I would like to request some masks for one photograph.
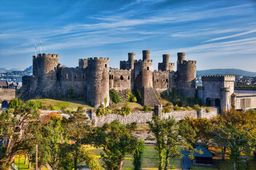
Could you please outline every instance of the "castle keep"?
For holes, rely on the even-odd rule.
[[[109,68],[109,58],[92,58],[80,59],[77,67],[73,68],[66,67],[59,64],[59,56],[56,54],[39,54],[33,57],[33,76],[24,76],[22,80],[23,84],[21,91],[22,98],[27,99],[40,97],[43,98],[55,98],[59,99],[68,98],[72,98],[82,100],[95,107],[102,105],[108,106],[110,101],[109,90],[113,89],[121,93],[125,93],[129,91],[139,94],[141,104],[151,106],[160,105],[159,94],[164,91],[170,92],[174,91],[183,97],[200,99],[204,105],[218,107],[220,112],[224,112],[234,108],[238,110],[243,110],[256,108],[256,93],[251,91],[237,90],[234,89],[235,76],[227,75],[202,76],[202,87],[196,87],[196,61],[186,60],[186,55],[182,52],[177,53],[177,63],[175,72],[175,64],[171,62],[171,58],[169,54],[162,54],[162,63],[158,63],[158,70],[153,70],[152,65],[152,61],[149,50],[142,50],[142,59],[136,59],[135,53],[128,53],[128,61],[120,61],[120,69],[116,68]]]
[[[70,68],[62,66],[59,62],[59,56],[56,54],[38,54],[37,56],[33,56],[33,76],[23,76],[23,86],[21,90],[22,97],[26,99],[39,97],[48,98],[73,98],[85,100],[89,104],[96,107],[109,104],[109,90],[114,89],[117,91],[131,90],[140,93],[142,104],[152,106],[160,104],[159,101],[159,92],[175,89],[183,95],[187,97],[195,97],[196,91],[195,83],[196,75],[196,61],[185,60],[185,53],[178,53],[177,69],[176,73],[174,70],[175,64],[170,62],[170,54],[163,54],[163,62],[158,64],[158,70],[153,70],[152,66],[152,62],[149,50],[142,50],[142,59],[136,60],[135,57],[135,53],[128,53],[128,61],[120,61],[120,69],[114,68],[109,68],[109,58],[94,58],[80,59],[77,68]]]

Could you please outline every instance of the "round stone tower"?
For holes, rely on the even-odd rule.
[[[185,60],[185,53],[181,52],[183,53],[178,53],[177,73],[177,88],[179,92],[180,90],[181,95],[185,96],[186,97],[195,97],[195,88],[196,70],[196,61],[190,60]]]
[[[57,54],[38,54],[37,56],[33,56],[33,75],[36,77],[41,78],[45,77],[56,69],[59,63],[59,58]]]
[[[153,81],[152,64],[152,60],[150,58],[150,51],[148,50],[144,50],[142,51],[143,57],[142,69],[141,71],[142,75],[142,79],[141,84],[143,88],[149,88],[153,87]]]
[[[131,52],[127,54],[129,55],[128,56],[129,68],[133,70],[134,68],[135,57],[135,53]]]
[[[184,62],[186,58],[186,54],[183,52],[179,52],[177,53],[178,59],[177,63],[179,64],[183,62],[183,60]]]
[[[142,53],[143,57],[143,61],[148,60],[150,60],[150,51],[148,50],[143,50]]]
[[[168,67],[168,65],[170,61],[170,54],[163,54],[162,58],[163,56],[163,63],[165,67]]]
[[[87,76],[88,77],[87,82],[86,97],[87,95],[87,102],[91,105],[95,107],[99,107],[101,105],[108,106],[109,104],[109,69],[108,65],[109,59],[107,58],[98,58],[94,57],[96,58],[90,58],[88,59]]]

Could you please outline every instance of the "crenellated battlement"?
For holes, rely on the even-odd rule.
[[[120,61],[120,69],[109,67],[109,58],[105,57],[94,57],[82,58],[78,60],[78,67],[73,68],[65,67],[61,67],[59,63],[59,54],[48,54],[42,53],[33,56],[33,74],[32,79],[23,78],[24,86],[25,88],[27,83],[33,85],[33,86],[28,85],[27,88],[32,88],[27,91],[29,96],[58,97],[68,97],[71,90],[74,91],[75,97],[85,98],[89,105],[97,107],[105,103],[106,98],[107,100],[107,105],[109,101],[109,90],[112,88],[116,90],[139,90],[142,94],[142,98],[148,98],[148,91],[160,90],[162,91],[172,87],[194,88],[192,83],[193,83],[196,66],[196,61],[185,60],[185,53],[178,53],[179,60],[177,65],[180,69],[174,72],[174,67],[176,63],[171,62],[171,55],[167,53],[162,54],[162,62],[158,64],[158,71],[153,71],[152,65],[153,61],[151,58],[149,50],[144,50],[141,52],[141,56],[137,61],[135,58],[136,54],[133,52],[129,52],[127,60]],[[173,79],[170,77],[175,75],[178,79]],[[143,99],[142,101],[147,101]]]
[[[235,81],[235,76],[233,75],[209,75],[205,76],[202,76],[202,81]]]
[[[183,63],[187,64],[185,63],[190,64],[196,64],[198,62],[194,60],[188,60]]]
[[[87,59],[90,61],[94,60],[97,61],[105,61],[103,62],[109,61],[109,58],[105,57],[91,57]]]
[[[42,58],[51,58],[55,59],[59,57],[58,54],[50,54],[40,53],[38,54],[36,55],[38,56],[33,56],[33,59]]]

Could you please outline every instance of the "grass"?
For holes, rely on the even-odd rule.
[[[126,105],[132,110],[141,110],[143,108],[139,103],[131,102],[118,102],[120,103],[112,104],[110,107],[112,110],[119,109],[125,106]]]
[[[16,156],[15,157],[14,162],[18,169],[21,170],[32,170],[33,168],[34,167],[30,167],[28,158],[24,155],[18,155]]]
[[[142,161],[142,169],[145,170],[157,170],[158,164],[158,155],[154,145],[145,145]],[[192,170],[220,170],[218,169],[225,170],[231,170],[232,168],[232,164],[230,160],[225,160],[227,161],[218,161],[214,167],[200,166],[194,166],[193,165]],[[18,168],[19,170],[32,170],[34,165],[33,165],[29,168],[28,158],[27,160],[25,156],[26,155],[17,155],[14,160],[15,164]],[[124,170],[132,170],[133,168],[132,159],[132,155],[128,155],[125,159],[124,164]],[[180,159],[176,158],[178,159],[174,159],[171,163],[172,167],[169,169],[174,170],[180,170],[181,166]],[[248,164],[249,165],[248,170],[254,170],[256,166],[256,162],[255,160],[251,160]],[[97,149],[93,147],[90,149],[95,151],[92,152],[100,158],[100,155],[101,149]],[[44,169],[42,170],[46,170],[48,169]]]
[[[32,99],[31,101],[39,102],[41,103],[43,108],[48,108],[50,110],[63,110],[76,111],[78,107],[83,107],[85,109],[92,109],[92,107],[87,105],[84,103],[80,101],[64,101],[52,99],[44,98],[46,99]]]

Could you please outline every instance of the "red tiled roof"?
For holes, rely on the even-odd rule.
[[[8,82],[6,81],[0,81],[0,87],[8,87]]]

